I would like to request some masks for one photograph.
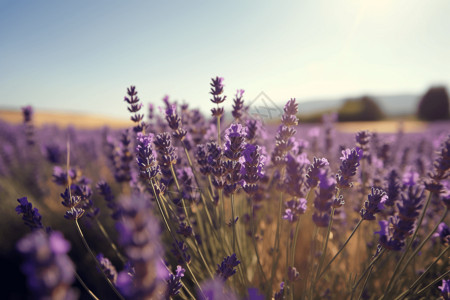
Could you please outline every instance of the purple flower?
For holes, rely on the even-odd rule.
[[[137,135],[137,146],[136,148],[137,156],[136,160],[140,171],[140,175],[142,179],[146,182],[148,182],[155,177],[161,173],[160,167],[158,165],[152,148],[153,134],[146,135],[139,132]]]
[[[244,102],[242,99],[244,92],[244,90],[240,89],[241,90],[237,90],[235,97],[233,100],[234,104],[233,105],[233,109],[232,114],[235,119],[240,119],[242,115],[243,106]]]
[[[263,177],[264,173],[263,169],[265,161],[265,156],[261,152],[261,147],[250,144],[246,144],[244,149],[242,153],[243,155],[244,161],[240,171],[243,179],[242,186],[244,190],[247,194],[252,195],[257,192],[258,188],[258,181]]]
[[[175,138],[182,141],[185,137],[187,132],[181,126],[181,119],[178,115],[176,111],[176,106],[174,105],[168,105],[166,111],[165,110],[166,115],[166,119],[170,128],[174,131],[172,134],[174,138]]]
[[[99,192],[104,198],[107,203],[108,209],[109,207],[112,211],[112,215],[111,215],[113,219],[118,220],[120,216],[120,211],[118,206],[116,202],[115,201],[114,196],[109,185],[106,181],[102,180],[97,183],[96,187]]]
[[[226,96],[221,97],[220,95],[223,93],[223,89],[224,87],[223,82],[224,78],[221,77],[211,78],[212,81],[210,85],[211,85],[211,87],[210,94],[214,97],[210,100],[214,103],[217,104],[219,104],[225,101],[226,97]]]
[[[379,221],[380,230],[374,233],[379,235],[379,242],[381,246],[389,250],[396,251],[400,251],[404,245],[404,240],[400,240],[394,237],[394,230],[392,225],[398,223],[398,219],[396,215],[395,217],[390,217],[388,222],[385,220]]]
[[[24,221],[25,225],[29,226],[31,230],[38,229],[42,229],[43,227],[41,220],[42,218],[40,214],[39,213],[37,208],[33,208],[32,203],[28,202],[27,197],[23,197],[19,199],[16,200],[20,203],[19,204],[15,209],[18,214],[22,214],[22,220]]]
[[[187,225],[185,222],[181,222],[183,223],[180,223],[179,228],[176,232],[178,234],[182,235],[187,238],[188,237],[192,236],[192,231],[193,233],[191,226]]]
[[[185,271],[186,270],[179,265],[178,264],[175,274],[170,273],[167,282],[167,290],[166,297],[173,297],[179,294],[179,292],[182,287],[182,285],[181,278],[184,277]]]
[[[74,265],[67,255],[71,245],[64,238],[60,232],[54,231],[48,234],[44,231],[40,230],[36,230],[20,240],[17,244],[17,248],[26,258],[21,270],[26,274],[28,285],[34,296],[38,299],[77,299],[78,294],[71,286],[74,280]]]
[[[103,272],[110,281],[115,284],[116,282],[117,277],[117,273],[116,269],[109,259],[106,257],[101,253],[99,253],[96,258],[97,258],[101,267],[101,270],[97,270],[100,272]]]
[[[384,203],[387,201],[388,197],[386,193],[383,190],[372,187],[371,192],[368,196],[368,200],[366,200],[363,207],[360,212],[360,214],[363,220],[375,220],[375,214],[379,212],[383,209],[384,209]]]
[[[240,124],[233,123],[225,132],[225,137],[224,156],[233,161],[238,161],[241,156],[245,146],[245,128]]]
[[[442,285],[438,287],[441,292],[441,296],[442,296],[444,300],[450,300],[450,280],[443,279],[442,281]]]
[[[136,122],[136,126],[133,128],[134,132],[142,132],[145,126],[146,125],[142,122],[141,122],[144,116],[143,114],[138,114],[143,105],[140,101],[140,100],[137,96],[137,91],[135,87],[136,86],[129,86],[131,87],[127,88],[127,92],[128,98],[126,95],[123,100],[129,104],[128,111],[131,113],[135,113],[132,117],[131,115],[131,119],[135,124]]]
[[[285,292],[284,287],[285,289],[284,282],[281,282],[280,286],[280,290],[274,294],[274,300],[281,300],[285,299]]]
[[[304,214],[307,208],[307,203],[305,198],[295,198],[291,200],[286,202],[285,205],[286,207],[285,212],[283,216],[282,215],[283,219],[287,220],[292,223],[292,222],[296,222],[301,214]]]
[[[240,263],[239,259],[238,261],[235,253],[230,256],[227,256],[218,267],[216,274],[225,281],[230,277],[236,273],[236,271],[235,267],[237,267]]]
[[[334,202],[333,199],[335,191],[336,183],[333,177],[326,177],[326,172],[319,184],[319,189],[315,190],[316,198],[314,201],[314,207],[316,210],[312,217],[314,223],[319,227],[327,227],[329,220],[332,206]]]
[[[126,270],[119,273],[116,285],[126,298],[137,299],[159,299],[164,297],[166,285],[164,281],[167,275],[167,272],[161,261],[162,256],[164,252],[159,237],[160,230],[157,221],[151,213],[150,200],[142,195],[133,195],[130,197],[123,197],[120,202],[122,213],[122,218],[116,225],[119,235],[119,242],[129,259],[131,264],[135,271],[135,275],[131,277]]]
[[[351,177],[352,177],[356,174],[357,168],[360,164],[361,159],[363,154],[362,150],[358,148],[348,149],[342,151],[341,164],[340,168],[336,176],[337,188],[342,189],[346,189],[352,187]]]
[[[176,241],[176,244],[172,242],[172,247],[171,251],[174,256],[176,259],[178,264],[190,264],[191,262],[191,257],[188,253],[188,249],[189,249],[187,245],[184,241]]]
[[[450,243],[450,228],[443,222],[438,225],[438,227],[437,232],[433,234],[433,237],[439,237],[440,242],[445,246],[449,245]]]
[[[324,171],[324,167],[329,165],[328,161],[326,158],[322,158],[318,159],[319,158],[314,157],[313,162],[310,166],[307,171],[306,177],[307,177],[306,183],[312,188],[312,187],[316,187],[321,180],[322,180],[326,173]]]
[[[400,190],[399,177],[396,171],[392,169],[387,178],[387,184],[388,182],[387,191],[388,199],[386,200],[385,205],[390,207],[394,206],[395,201],[397,201],[400,194]]]
[[[356,137],[356,142],[358,147],[362,150],[364,159],[368,159],[369,157],[369,146],[370,136],[371,136],[370,132],[366,130],[367,131],[361,131],[357,132]]]

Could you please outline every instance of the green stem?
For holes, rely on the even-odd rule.
[[[341,253],[348,243],[357,230],[361,224],[363,220],[361,218],[353,230],[350,235],[344,243],[339,250],[325,267],[319,275],[317,279],[320,279],[323,275],[326,272],[333,262],[339,255]]]
[[[361,281],[369,271],[374,264],[380,259],[382,255],[385,251],[384,247],[377,256],[373,259],[369,265],[362,274],[354,285],[353,285],[351,293],[351,298],[353,298],[354,293],[356,289]]]
[[[96,300],[100,300],[99,299],[87,286],[81,278],[77,272],[75,272],[75,276],[76,278],[85,290],[88,292],[92,299]]]
[[[450,246],[447,246],[439,255],[428,267],[414,283],[410,286],[406,292],[407,293],[400,298],[401,299],[402,299],[415,289],[416,286],[422,281],[425,276],[430,270],[450,248]]]
[[[177,250],[180,256],[183,257],[183,255],[182,251],[179,247],[178,242],[173,233],[168,222],[163,210],[161,202],[156,192],[153,182],[150,182],[152,187],[153,193],[156,199],[157,205],[164,222],[165,226],[174,242]],[[192,277],[193,280],[196,285],[203,296],[204,298],[204,295],[199,283],[198,282],[188,263],[185,263],[186,268]]]
[[[127,259],[119,252],[118,248],[114,242],[112,240],[109,235],[106,231],[104,227],[98,219],[99,218],[95,218],[95,220],[100,230],[105,237],[108,241],[118,257],[122,262],[122,263],[126,263]]]
[[[421,294],[427,290],[429,288],[440,281],[444,278],[449,274],[450,274],[450,270],[447,271],[443,274],[437,278],[432,282],[422,289],[417,292],[417,296]]]
[[[203,263],[211,278],[212,278],[213,280],[214,276],[211,271],[208,264],[207,264],[205,259],[196,239],[195,238],[195,234],[194,229],[190,221],[190,217],[187,209],[185,204],[185,200],[182,198],[181,200],[183,207],[184,212],[186,216],[186,220],[189,226],[191,227],[193,236],[194,236],[193,240],[196,247],[197,252],[198,252]],[[173,165],[171,165],[171,172],[176,184],[179,193],[180,192],[181,194],[181,190],[177,180],[177,177],[174,171]]]
[[[106,275],[103,270],[95,255],[89,246],[78,223],[78,219],[75,219],[75,223],[79,234],[81,238],[84,245],[90,254],[93,258],[96,264],[98,269],[99,269],[106,280],[114,292],[120,299],[124,300],[124,299],[120,293],[119,293],[114,285]]]
[[[262,274],[264,281],[264,286],[267,282],[267,278],[264,271],[263,270],[259,254],[257,248],[256,240],[255,235],[255,222],[254,218],[255,218],[254,206],[252,201],[252,210],[251,221],[252,237],[252,241],[254,249],[257,259],[257,263],[261,274]]]

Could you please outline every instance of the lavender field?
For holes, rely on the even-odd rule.
[[[33,107],[23,107],[24,122],[20,126],[1,122],[0,133],[1,262],[6,299],[203,299],[433,299],[450,297],[448,209],[450,205],[450,137],[447,122],[429,124],[423,132],[380,133],[365,131],[350,133],[337,131],[335,115],[325,115],[320,126],[304,125],[297,115],[301,107],[294,99],[287,100],[279,125],[265,124],[248,110],[244,90],[238,90],[234,97],[226,97],[231,91],[224,91],[223,78],[215,77],[210,82],[211,115],[202,115],[200,111],[166,98],[146,109],[135,86],[127,88],[124,104],[131,114],[130,127],[122,130],[106,128],[85,130],[52,126],[33,126]],[[233,102],[233,112],[225,112],[222,105],[226,101]]]

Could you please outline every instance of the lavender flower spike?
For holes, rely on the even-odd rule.
[[[119,233],[119,241],[126,253],[135,272],[134,277],[131,277],[127,271],[123,271],[118,274],[116,286],[126,298],[135,299],[163,299],[165,295],[165,279],[167,275],[167,271],[160,261],[163,254],[163,249],[159,239],[159,233],[160,231],[157,220],[151,215],[150,206],[150,200],[141,195],[132,195],[134,196],[122,198],[120,202],[123,214],[122,219],[117,225],[117,229]]]
[[[235,267],[237,267],[240,263],[239,259],[238,261],[235,253],[230,256],[228,256],[222,261],[221,265],[218,265],[218,268],[216,272],[218,276],[222,278],[225,281],[230,277],[236,273],[236,271]]]
[[[359,148],[354,148],[352,149],[347,149],[342,151],[342,157],[339,157],[342,161],[340,169],[336,175],[337,188],[342,189],[346,189],[352,187],[352,183],[350,180],[356,173],[358,167],[363,154],[363,151]]]
[[[54,231],[49,234],[41,230],[36,230],[20,240],[17,244],[17,248],[26,258],[21,270],[27,275],[27,282],[30,289],[36,299],[77,299],[78,295],[77,291],[71,288],[74,278],[74,265],[67,255],[71,245],[64,238],[60,232]]]
[[[27,197],[23,197],[19,199],[16,200],[20,203],[19,204],[15,209],[18,214],[23,214],[22,218],[25,224],[26,225],[30,227],[32,229],[42,229],[43,227],[41,220],[42,218],[40,214],[39,213],[37,208],[33,208],[31,203],[27,201]]]
[[[363,220],[375,220],[375,214],[379,212],[383,209],[384,209],[384,203],[387,201],[388,197],[386,193],[383,190],[372,187],[371,192],[372,193],[368,195],[368,200],[365,201],[364,205],[365,206],[361,209],[360,214]]]
[[[438,287],[441,292],[441,296],[442,296],[444,300],[450,300],[450,281],[449,279],[445,279],[443,280],[442,281],[442,285]]]
[[[179,292],[182,286],[181,279],[185,274],[185,269],[178,265],[175,274],[169,274],[169,277],[167,283],[167,287],[168,285],[167,291],[166,298],[173,297],[179,294]]]

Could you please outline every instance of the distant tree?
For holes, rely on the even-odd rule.
[[[340,108],[338,112],[338,121],[373,121],[380,120],[384,118],[384,114],[382,110],[377,103],[372,97],[364,96],[360,98],[346,100]]]
[[[421,99],[419,103],[418,108],[417,114],[420,119],[428,121],[447,119],[449,118],[449,97],[446,88],[442,86],[436,86],[429,89]]]

